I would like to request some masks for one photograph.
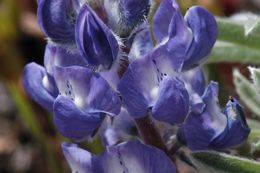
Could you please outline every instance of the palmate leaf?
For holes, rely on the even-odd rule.
[[[218,40],[213,49],[206,63],[230,62],[235,62],[255,64],[260,64],[260,16],[250,13],[241,13],[229,18],[216,18],[218,23],[219,35]]]
[[[253,84],[247,79],[242,75],[240,73],[238,70],[234,70],[233,75],[234,79],[234,83],[236,87],[236,90],[240,97],[246,105],[249,108],[257,115],[260,117],[260,95],[256,88],[257,87]]]
[[[196,163],[201,165],[197,167],[200,172],[200,167],[204,169],[209,170],[209,172],[216,173],[259,173],[260,171],[260,163],[255,161],[242,158],[229,155],[221,153],[210,151],[203,151],[199,152],[195,152],[191,154],[191,158],[196,165]]]

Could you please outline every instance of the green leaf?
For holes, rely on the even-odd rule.
[[[211,172],[216,173],[259,173],[260,171],[260,163],[255,161],[242,158],[229,155],[221,153],[209,151],[203,151],[199,152],[195,152],[190,155],[192,159],[203,167],[209,169]]]
[[[218,40],[213,49],[206,63],[232,62],[236,62],[250,64],[260,64],[260,16],[250,13],[240,13],[236,15],[228,18],[216,18],[218,26],[219,33]]]
[[[259,94],[260,92],[260,68],[249,67],[249,70],[251,74],[251,76],[255,85],[258,90]]]
[[[236,90],[240,97],[246,105],[248,107],[257,115],[260,117],[260,96],[256,90],[255,86],[248,80],[242,75],[240,73],[238,70],[234,70],[233,75],[234,79],[234,83],[236,87]]]
[[[216,63],[225,62],[236,63],[255,64],[260,64],[260,49],[257,49],[242,45],[235,44],[227,42],[221,41],[217,41],[209,57],[206,62],[207,63]]]
[[[216,18],[218,25],[219,35],[218,39],[224,41],[240,45],[245,45],[249,47],[256,48],[260,48],[260,36],[259,29],[260,31],[260,26],[259,21],[260,23],[259,17],[254,17],[246,16],[248,15],[242,13],[237,15],[230,18]]]
[[[248,119],[247,118],[247,123],[251,130],[248,138],[248,142],[251,143],[255,141],[260,140],[260,122],[256,120]]]

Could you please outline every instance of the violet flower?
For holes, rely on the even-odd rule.
[[[223,111],[219,108],[218,101],[218,83],[211,82],[208,86],[204,93],[202,97],[204,102],[206,106],[203,112],[199,114],[197,113],[191,112],[188,116],[184,123],[179,130],[178,135],[179,140],[193,150],[197,150],[214,149],[219,150],[231,147],[238,145],[247,139],[250,130],[246,123],[246,122],[242,108],[239,103],[235,99],[231,99],[226,105]]]
[[[45,49],[44,60],[44,67],[41,66],[35,63],[31,63],[27,65],[24,69],[23,78],[23,85],[28,95],[29,95],[38,103],[44,108],[51,112],[52,112],[53,108],[53,104],[55,99],[58,95],[58,89],[54,80],[53,75],[53,70],[54,66],[59,66],[64,67],[76,65],[83,66],[87,66],[87,63],[84,57],[80,56],[80,54],[76,52],[69,52],[66,48],[52,43],[48,43]]]
[[[63,143],[62,146],[63,152],[71,168],[72,172],[87,173],[120,173],[124,172],[135,173],[156,173],[160,172],[171,173],[175,173],[176,169],[174,165],[167,155],[162,151],[154,147],[140,143],[139,141],[129,141],[113,146],[107,147],[106,151],[102,155],[97,156],[89,152],[78,147],[77,145],[68,143]]]
[[[163,0],[160,5],[153,19],[153,31],[157,41],[159,43],[169,52],[169,55],[165,53],[165,56],[169,56],[174,66],[176,70],[186,69],[199,64],[210,52],[217,38],[217,25],[214,16],[204,8],[198,6],[194,6],[188,9],[184,18],[183,18],[177,2],[176,0]]]
[[[77,66],[65,67],[67,68],[59,67],[55,67],[54,72],[54,78],[57,84],[60,94],[55,100],[53,108],[54,112],[54,122],[57,128],[61,134],[67,137],[75,140],[80,141],[84,139],[90,135],[100,126],[105,114],[106,115],[114,116],[119,114],[121,106],[120,100],[118,95],[109,85],[99,74],[93,72],[86,68]]]
[[[208,54],[216,41],[217,33],[217,28],[215,19],[208,11],[201,7],[192,7],[187,12],[186,18],[187,22],[183,19],[177,3],[175,0],[163,0],[154,17],[153,30],[159,45],[155,48],[132,62],[129,66],[118,86],[118,89],[122,95],[126,107],[132,116],[139,118],[146,116],[151,108],[151,113],[155,119],[173,124],[182,123],[189,111],[189,95],[187,89],[179,71],[185,69],[194,65]],[[203,110],[203,106],[200,102],[200,107],[199,111]],[[194,101],[196,99],[190,99]]]

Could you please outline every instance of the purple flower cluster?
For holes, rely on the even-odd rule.
[[[206,87],[204,76],[199,64],[205,59],[210,52],[217,38],[217,25],[213,15],[205,9],[199,6],[194,6],[188,9],[185,16],[183,17],[176,0],[163,0],[157,10],[150,26],[147,20],[149,14],[151,2],[147,0],[88,0],[83,2],[79,0],[38,0],[38,21],[42,30],[48,38],[44,56],[44,67],[34,63],[26,65],[23,76],[24,87],[28,94],[43,107],[52,113],[55,126],[62,135],[75,141],[79,142],[93,136],[99,131],[107,148],[103,155],[97,156],[80,148],[76,144],[63,143],[62,148],[73,172],[107,173],[126,172],[154,173],[163,172],[175,172],[175,166],[168,155],[167,151],[137,141],[119,142],[130,139],[125,136],[133,135],[134,121],[147,117],[151,117],[155,124],[160,121],[168,127],[178,126],[177,140],[192,150],[215,149],[219,150],[238,145],[246,139],[250,131],[244,117],[242,108],[236,99],[231,99],[222,111],[218,104],[218,83],[212,82]]]

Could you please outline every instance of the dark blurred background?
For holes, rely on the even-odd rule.
[[[37,9],[37,2],[34,0],[0,0],[0,173],[7,173],[42,172],[46,173],[51,172],[69,172],[69,169],[60,149],[60,143],[64,140],[55,130],[53,126],[51,114],[40,107],[29,98],[25,94],[21,84],[21,77],[24,65],[29,62],[34,61],[42,65],[45,45],[46,41],[37,23],[36,13]],[[228,16],[239,11],[250,11],[259,12],[260,4],[260,0],[180,0],[182,8],[185,9],[192,5],[197,4],[204,6],[217,15],[224,16]],[[228,100],[227,95],[236,95],[232,80],[232,69],[234,66],[239,68],[242,73],[246,74],[247,70],[245,65],[237,64],[227,64],[222,63],[208,65],[205,68],[209,69],[209,79],[221,82],[221,102]]]

